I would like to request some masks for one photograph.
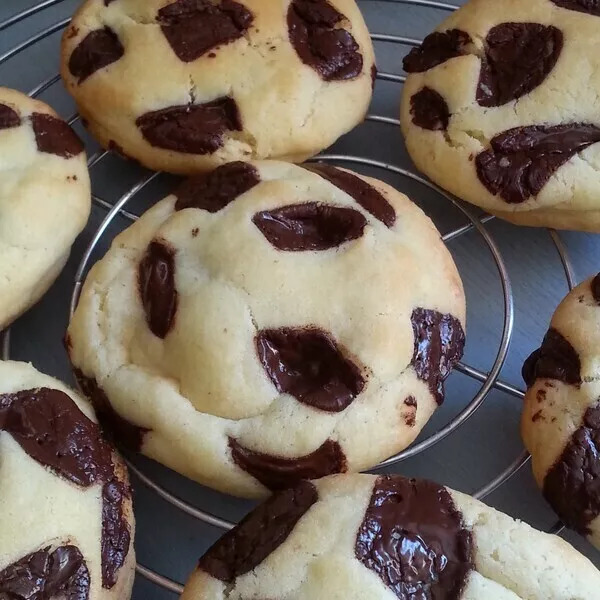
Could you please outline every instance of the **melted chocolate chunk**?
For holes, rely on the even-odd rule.
[[[198,154],[210,154],[222,147],[224,143],[224,134],[228,131],[242,131],[242,126],[240,116],[236,102],[232,98],[224,97],[208,103],[172,107],[148,113],[138,118],[136,124],[141,130],[143,136],[152,146],[183,153]]]
[[[97,415],[106,435],[115,443],[120,445],[129,450],[137,452],[141,450],[145,436],[150,430],[136,426],[119,415],[112,406],[107,396],[94,379],[86,377],[80,370],[75,369],[74,374],[79,386],[85,395],[91,400]]]
[[[125,50],[116,33],[108,27],[91,32],[80,42],[71,55],[68,66],[71,74],[78,79],[79,85],[88,78],[99,70],[119,60],[124,54]]]
[[[461,515],[447,490],[434,483],[395,476],[379,477],[374,487],[373,494],[357,536],[355,549],[356,557],[363,565],[377,574],[385,585],[400,599],[456,600],[460,598],[469,574],[474,568],[472,535],[463,525]]]
[[[374,90],[378,73],[378,70],[376,65],[373,65],[371,69],[371,75],[372,85],[372,89]]]
[[[491,140],[491,148],[479,154],[476,159],[477,174],[485,187],[494,195],[498,195],[508,203],[521,203],[538,194],[553,174],[565,163],[578,153],[600,140],[600,128],[593,125],[572,123],[567,125],[517,127],[498,135]]]
[[[197,175],[186,180],[174,191],[178,199],[175,206],[176,211],[190,208],[195,208],[215,213],[223,209],[230,203],[260,183],[259,173],[255,167],[247,163],[237,161],[223,165],[209,173]]]
[[[151,331],[158,337],[164,339],[173,326],[178,304],[178,296],[175,284],[175,255],[174,250],[162,243],[153,240],[149,246],[139,265],[138,278],[141,297],[145,312],[148,325]]]
[[[0,130],[5,129],[16,127],[21,124],[21,120],[19,114],[15,110],[8,106],[4,104],[0,103]]]
[[[308,203],[285,206],[281,208],[257,213],[253,218],[253,222],[270,243],[277,249],[285,251],[322,251],[337,247],[346,242],[360,238],[363,234],[367,221],[361,213],[353,209],[310,202]]]
[[[490,29],[486,39],[486,56],[482,63],[476,98],[480,106],[495,107],[500,106],[526,95],[541,84],[553,69],[561,53],[563,46],[563,33],[555,27],[532,23],[503,23]]]
[[[412,96],[410,101],[411,105],[410,111],[412,116],[412,120],[414,124],[424,129],[434,131],[445,131],[448,127],[450,116],[448,105],[442,96],[436,91],[429,87],[425,87]]]
[[[63,120],[50,115],[39,113],[35,113],[31,115],[31,120],[38,150],[43,153],[54,154],[63,158],[70,158],[78,155],[84,151],[83,143],[67,123]]]
[[[328,440],[314,452],[308,455],[296,458],[283,458],[252,451],[244,447],[234,439],[230,437],[229,444],[234,462],[242,469],[258,480],[266,487],[272,490],[278,490],[287,488],[296,484],[301,480],[316,479],[329,475],[345,472],[347,467],[345,455],[337,442]]]
[[[381,192],[371,185],[359,177],[347,171],[342,170],[332,166],[323,164],[313,164],[305,167],[318,174],[349,195],[364,209],[380,221],[390,228],[395,224],[396,218],[396,214],[394,209]]]
[[[231,583],[238,577],[251,571],[259,565],[280,546],[284,543],[300,520],[318,500],[317,490],[311,482],[302,481],[293,488],[274,493],[270,498],[247,516],[232,530],[219,539],[199,561],[199,568],[218,580]]]
[[[106,6],[107,6],[113,2],[114,1],[116,0],[104,0],[105,7]]]
[[[457,29],[453,29],[443,32],[435,32],[427,36],[423,41],[421,45],[412,49],[403,60],[403,67],[406,73],[424,72],[453,58],[467,54],[467,47],[472,41],[470,37],[466,32]]]
[[[522,371],[523,378],[528,388],[532,387],[537,379],[554,379],[570,385],[579,385],[581,381],[581,364],[579,356],[576,351],[567,339],[555,329],[551,328],[544,338],[541,348],[533,352],[524,363]]]
[[[556,5],[563,8],[596,16],[600,16],[600,0],[550,0]]]
[[[290,394],[302,403],[327,412],[340,412],[346,409],[363,390],[365,382],[360,370],[342,351],[326,333],[317,329],[302,329],[283,328],[258,332],[256,343],[259,359],[269,377],[280,393]]]
[[[244,36],[252,23],[254,18],[251,12],[242,4],[233,0],[222,0],[217,3],[207,0],[178,0],[158,10],[157,20],[162,31],[171,47],[179,59],[184,62],[190,62],[199,58],[213,49],[231,42]]]
[[[290,39],[293,46],[302,62],[313,69],[326,81],[350,80],[357,77],[361,74],[363,66],[363,57],[358,44],[350,32],[340,26],[346,20],[345,16],[336,10],[334,6],[326,0],[292,0],[288,10],[287,19]]]
[[[593,280],[591,285],[592,289],[592,294],[595,301],[599,304],[600,304],[600,272]]]
[[[428,384],[430,390],[440,406],[443,402],[444,398],[444,382],[463,355],[465,337],[463,329],[459,321],[451,315],[445,315],[433,310],[418,308],[413,311],[411,319],[415,338],[412,364],[418,377]]]
[[[90,575],[83,557],[78,548],[74,546],[61,546],[51,552],[49,547],[31,554],[0,571],[0,597],[4,600],[52,600],[59,597],[68,600],[88,600],[90,588]]]
[[[116,582],[117,572],[123,564],[129,550],[130,532],[123,514],[123,503],[129,496],[129,488],[118,480],[115,470],[112,448],[103,440],[99,426],[85,416],[70,397],[61,391],[45,388],[41,388],[0,395],[0,429],[10,434],[13,438],[32,459],[79,486],[86,488],[103,482],[102,537],[102,584],[105,589],[111,589]],[[113,492],[116,488],[120,491],[119,495]]]
[[[585,413],[582,426],[575,432],[558,460],[545,476],[543,494],[564,524],[584,535],[590,535],[589,525],[600,513],[600,404],[588,409]]]

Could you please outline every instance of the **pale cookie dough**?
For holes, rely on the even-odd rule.
[[[274,598],[281,600],[575,600],[599,598],[600,574],[591,563],[560,538],[539,532],[465,495],[428,481],[406,479],[399,476],[340,475],[313,482],[302,482],[292,489],[278,492],[208,550],[187,583],[182,600],[244,600]]]
[[[276,158],[299,162],[320,152],[363,120],[370,102],[376,70],[373,47],[364,20],[354,0],[87,0],[78,11],[64,34],[62,49],[62,76],[92,134],[103,146],[135,159],[151,169],[186,174],[201,172],[233,160]]]
[[[91,202],[90,182],[83,144],[65,122],[47,105],[31,99],[19,92],[0,87],[0,329],[4,328],[39,300],[60,273],[68,257],[72,243],[85,226],[90,212]]]
[[[597,51],[598,31],[600,27],[600,4],[595,0],[470,0],[405,57],[404,67],[408,75],[403,93],[401,120],[408,150],[417,168],[441,186],[461,198],[515,224],[600,232],[600,114],[598,110],[598,90],[600,86],[600,55]]]
[[[465,298],[459,274],[434,225],[407,197],[379,181],[325,165],[306,167],[268,161],[252,163],[229,163],[209,174],[192,177],[115,239],[108,253],[90,272],[68,331],[68,348],[82,385],[119,440],[183,474],[222,491],[245,496],[260,496],[303,479],[368,468],[411,444],[444,396],[443,382],[464,352]]]
[[[569,293],[552,318],[551,326],[540,348],[532,354],[523,367],[523,375],[528,386],[522,419],[522,433],[525,444],[531,454],[534,475],[547,500],[565,524],[585,536],[600,549],[600,279],[599,275],[586,281]]]
[[[135,566],[133,546],[134,522],[128,478],[124,462],[103,438],[91,407],[77,394],[59,381],[38,372],[30,364],[1,361],[0,367],[0,598],[9,600],[128,600],[131,595]]]

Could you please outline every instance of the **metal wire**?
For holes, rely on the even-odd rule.
[[[504,314],[502,335],[494,362],[487,373],[461,362],[457,367],[457,371],[481,383],[481,388],[464,409],[437,432],[413,446],[381,463],[380,467],[390,466],[430,448],[456,430],[478,410],[493,388],[521,399],[525,392],[498,379],[509,349],[514,321],[513,297],[509,275],[497,245],[484,225],[495,217],[487,215],[477,219],[464,205],[432,183],[416,174],[394,165],[359,156],[339,155],[319,155],[318,160],[358,164],[383,170],[412,180],[436,192],[444,201],[450,202],[469,219],[466,224],[441,236],[445,243],[450,243],[471,232],[476,232],[481,236],[493,258],[501,281],[504,305]],[[92,199],[95,204],[108,212],[84,253],[76,274],[70,308],[72,314],[79,298],[84,277],[94,251],[110,224],[117,215],[131,221],[137,220],[138,216],[123,208],[159,174],[145,176],[114,204],[93,194]],[[167,502],[195,519],[224,530],[232,528],[235,524],[193,506],[174,495],[155,482],[131,462],[127,461],[130,472]],[[500,473],[474,494],[475,498],[484,498],[518,472],[530,458],[524,451]],[[0,65],[44,39],[63,29],[70,19],[64,19],[33,35],[0,56]],[[22,11],[0,23],[0,32],[46,9],[60,4],[63,0],[46,0]],[[179,594],[183,591],[183,586],[139,564],[136,573],[167,591]],[[575,286],[574,271],[564,243],[556,231],[549,231],[564,269],[569,289]],[[457,6],[430,0],[369,0],[373,2],[409,5],[452,12]],[[399,36],[374,33],[371,38],[376,42],[398,44],[411,47],[420,44],[420,40]],[[60,81],[60,74],[55,74],[41,82],[28,93],[32,97],[37,97]],[[376,123],[399,127],[399,119],[378,115],[368,115],[367,122]],[[10,359],[10,329],[2,333],[1,348],[3,360]],[[402,84],[405,80],[405,75],[381,72],[376,76],[379,80]],[[91,169],[106,157],[109,152],[100,150],[89,158],[87,166]],[[558,534],[564,528],[559,521],[549,532]],[[74,115],[67,120],[73,125],[80,117]]]

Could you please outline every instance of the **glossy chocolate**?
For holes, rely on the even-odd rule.
[[[69,545],[58,547],[53,551],[48,547],[26,556],[0,571],[0,599],[5,600],[53,600],[59,598],[66,600],[89,600],[90,576],[84,558],[77,547]]]
[[[458,319],[450,315],[427,309],[418,308],[413,311],[411,318],[415,341],[412,363],[418,377],[428,385],[438,404],[442,405],[444,398],[444,382],[463,355],[465,336],[462,326]]]
[[[412,49],[403,60],[403,65],[405,72],[410,73],[424,72],[449,60],[456,57],[468,54],[467,48],[472,41],[468,33],[457,29],[454,29],[443,32],[435,32],[427,36],[423,41],[421,45]]]
[[[326,81],[336,81],[353,79],[361,74],[363,66],[363,58],[358,44],[352,34],[342,27],[348,22],[345,16],[336,10],[334,6],[326,0],[292,0],[288,10],[287,19],[290,39],[293,46],[302,62],[313,69]]]
[[[392,227],[396,220],[396,214],[394,208],[380,191],[359,177],[351,173],[329,165],[319,163],[317,164],[305,165],[306,168],[318,174],[349,195],[364,209],[388,227]]]
[[[253,222],[265,237],[275,248],[285,251],[320,251],[336,248],[346,242],[362,237],[367,222],[365,217],[359,212],[354,209],[310,202],[309,203],[289,205],[273,210],[260,212],[254,215]]]
[[[551,0],[556,6],[570,10],[589,14],[595,16],[600,16],[600,0]]]
[[[509,23],[494,26],[489,32],[485,41],[485,58],[482,62],[476,98],[480,106],[495,107],[500,106],[526,95],[540,85],[554,68],[563,48],[563,33],[555,27],[532,23]]]
[[[240,522],[234,529],[227,533],[200,559],[198,568],[206,572],[216,579],[232,584],[236,578],[249,572],[259,565],[280,546],[284,543],[300,520],[318,500],[317,490],[312,483],[304,481],[297,484],[294,488],[274,493],[271,497]]]
[[[448,127],[450,116],[449,108],[443,96],[433,89],[428,87],[424,87],[418,92],[412,96],[410,101],[412,120],[414,124],[424,129],[432,131],[446,131]]]
[[[79,85],[87,79],[99,70],[117,61],[123,56],[125,51],[123,46],[116,33],[109,27],[102,28],[91,32],[83,39],[73,51],[69,60],[68,67],[71,74],[78,79]]]
[[[232,438],[229,438],[229,445],[233,459],[237,466],[251,475],[266,487],[272,490],[280,490],[296,485],[300,480],[317,479],[328,475],[346,472],[347,467],[345,456],[341,447],[336,441],[328,440],[313,453],[298,458],[283,458],[249,450]]]
[[[83,144],[79,138],[67,123],[63,120],[47,114],[37,113],[31,114],[31,120],[38,150],[43,153],[53,154],[63,158],[70,158],[81,154],[84,150]]]
[[[537,379],[554,379],[570,385],[579,385],[581,381],[581,362],[577,352],[566,338],[555,329],[551,328],[544,338],[541,348],[533,352],[524,363],[522,371],[523,378],[528,388],[533,386]]]
[[[289,394],[301,402],[317,409],[328,412],[340,412],[346,409],[361,392],[366,384],[361,371],[326,332],[318,329],[305,329],[284,328],[260,331],[256,337],[256,345],[259,359],[268,376],[280,393]]]
[[[462,524],[462,517],[446,489],[434,483],[395,476],[384,476],[377,479],[369,505],[357,535],[355,550],[357,559],[367,568],[377,574],[384,584],[401,600],[456,600],[460,598],[470,572],[474,569],[472,535]]]
[[[599,304],[600,304],[600,272],[592,281],[591,287],[592,291],[592,295],[595,301]]]
[[[147,250],[139,265],[138,279],[141,298],[149,328],[158,337],[164,339],[172,328],[176,314],[178,302],[178,296],[175,284],[175,253],[172,248],[158,241],[153,241],[149,245]]]
[[[490,193],[500,196],[505,202],[513,204],[525,202],[531,197],[535,198],[555,172],[565,163],[578,153],[600,140],[600,128],[590,124],[574,123],[554,126],[530,126],[511,129],[494,137],[490,143],[491,147],[478,155],[476,159],[477,176]]]
[[[251,12],[242,4],[233,0],[222,0],[215,2],[208,0],[178,0],[158,10],[157,20],[162,31],[171,47],[179,59],[184,62],[190,62],[199,58],[211,50],[243,37],[252,23],[254,18]]]
[[[141,131],[144,138],[154,147],[184,153],[205,155],[212,153],[223,146],[225,133],[229,131],[242,131],[242,124],[237,105],[234,99],[228,97],[224,97],[204,104],[193,104],[182,106],[175,106],[148,113],[138,118],[136,122]]]
[[[248,163],[238,162],[229,163],[221,166],[207,174],[200,174],[185,180],[174,193],[178,198],[174,209],[179,210],[190,208],[202,209],[212,213],[220,211],[233,201],[260,183],[260,177],[256,168]]]
[[[600,515],[600,403],[586,410],[582,425],[572,436],[559,459],[546,475],[543,489],[545,497],[556,512],[564,524],[584,535],[590,534],[589,524]]]
[[[0,130],[7,129],[19,126],[21,124],[21,120],[19,114],[15,110],[8,106],[4,104],[0,103]]]

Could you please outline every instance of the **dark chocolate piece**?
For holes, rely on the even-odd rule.
[[[412,120],[415,125],[424,129],[434,131],[446,131],[448,127],[450,116],[449,108],[444,98],[436,91],[429,87],[425,87],[412,96],[410,101],[411,107],[410,112],[412,116]]]
[[[0,130],[12,128],[17,127],[21,124],[21,119],[19,115],[15,110],[8,106],[4,104],[0,103]]]
[[[290,487],[305,479],[317,479],[328,475],[346,472],[347,467],[345,455],[338,442],[328,440],[314,452],[305,456],[294,458],[283,458],[252,451],[244,447],[234,439],[230,437],[229,444],[234,462],[242,469],[258,480],[266,487],[272,490],[278,490]]]
[[[352,173],[340,169],[330,165],[319,163],[317,164],[305,165],[305,167],[318,174],[349,195],[365,210],[387,226],[391,228],[395,224],[396,218],[396,214],[394,209],[381,192],[371,185]]]
[[[600,128],[590,124],[571,123],[557,126],[533,126],[513,128],[494,137],[490,143],[491,147],[478,155],[476,159],[476,167],[479,178],[489,192],[512,204],[521,203],[538,194],[553,174],[565,163],[578,153],[600,140]]]
[[[577,352],[566,338],[555,329],[551,328],[544,338],[541,348],[533,352],[524,363],[522,371],[523,378],[528,388],[532,387],[537,379],[554,379],[570,385],[579,385],[581,381],[581,362]]]
[[[84,151],[84,146],[79,138],[67,123],[63,120],[47,114],[37,113],[31,114],[31,120],[38,150],[44,153],[54,154],[63,158],[70,158],[78,155]]]
[[[403,60],[403,67],[406,73],[424,72],[449,60],[456,57],[468,54],[467,47],[472,41],[468,33],[457,29],[453,29],[443,32],[435,32],[427,36],[423,41],[421,45],[412,49]]]
[[[592,289],[592,294],[595,301],[599,304],[600,304],[600,272],[593,280],[591,285]]]
[[[418,377],[428,384],[430,390],[439,405],[443,404],[444,396],[444,382],[463,355],[465,336],[461,323],[453,316],[417,307],[412,313],[411,320],[415,338],[412,364]]]
[[[253,218],[253,222],[270,243],[277,249],[285,251],[320,251],[336,248],[346,242],[360,238],[363,234],[367,221],[363,215],[354,209],[310,202],[309,203],[289,205],[281,208],[257,213]]]
[[[106,6],[107,6],[113,2],[114,1],[116,0],[104,0],[105,7]]]
[[[486,107],[497,107],[517,99],[529,93],[541,84],[554,68],[563,48],[563,33],[555,27],[532,23],[508,23],[494,26],[489,32],[486,38],[485,58],[482,62],[476,97],[479,105]]]
[[[257,169],[248,163],[237,161],[220,166],[208,174],[200,174],[185,180],[174,193],[178,197],[175,207],[176,211],[188,208],[195,208],[215,213],[223,209],[230,203],[260,183],[260,178]]]
[[[556,5],[562,8],[575,11],[589,14],[595,16],[600,16],[600,0],[550,0]]]
[[[361,74],[363,66],[363,57],[358,44],[352,34],[341,26],[347,18],[337,11],[335,7],[326,0],[292,0],[288,10],[287,18],[290,40],[301,61],[312,68],[326,81],[336,81],[354,79]]]
[[[543,488],[545,497],[565,525],[584,535],[590,535],[589,525],[600,513],[600,403],[586,410],[582,425],[573,435],[558,460],[546,475]]]
[[[68,65],[70,73],[77,79],[79,84],[83,83],[87,79],[92,75],[101,69],[117,61],[123,56],[125,51],[123,46],[116,33],[109,27],[102,28],[91,32],[79,43],[72,53]]]
[[[67,600],[88,600],[90,588],[90,576],[84,558],[77,547],[70,545],[56,548],[53,552],[48,547],[28,555],[0,571],[0,597],[4,600],[52,600],[56,598],[63,598]]]
[[[300,520],[318,500],[317,490],[312,483],[304,481],[297,484],[294,488],[274,493],[270,498],[247,516],[232,530],[219,539],[200,560],[198,568],[206,572],[218,580],[231,583],[238,577],[252,571],[280,546],[284,543]]]
[[[378,72],[377,66],[374,64],[371,69],[371,75],[372,85],[372,89],[374,90],[377,78]]]
[[[193,104],[182,106],[175,106],[144,114],[135,121],[143,136],[152,146],[183,153],[198,154],[211,154],[223,146],[224,142],[224,136],[227,131],[242,131],[242,124],[237,105],[234,99],[228,97],[224,97],[205,104]]]
[[[325,331],[317,329],[305,329],[284,328],[260,331],[255,338],[259,358],[267,374],[279,392],[289,394],[302,403],[327,412],[340,412],[346,409],[363,390],[365,382],[360,370],[343,352]]]
[[[243,37],[252,23],[254,18],[251,12],[242,4],[233,0],[222,0],[216,3],[209,0],[178,0],[158,10],[157,20],[162,31],[171,47],[179,59],[184,62],[190,62],[195,60],[214,49]]]
[[[173,326],[178,304],[178,296],[175,284],[175,251],[163,243],[154,240],[149,245],[147,250],[139,265],[138,278],[141,298],[149,328],[158,337],[164,339]]]
[[[61,391],[45,388],[41,388],[0,395],[0,429],[8,432],[32,459],[79,486],[86,488],[99,483],[103,484],[102,541],[102,586],[110,590],[116,582],[118,571],[123,564],[129,549],[130,531],[123,514],[123,504],[129,496],[129,488],[118,479],[113,461],[113,450],[102,438],[99,426],[85,416],[70,397]]]
[[[446,489],[434,483],[395,476],[384,476],[377,479],[370,503],[357,535],[355,550],[357,559],[366,567],[378,575],[384,584],[402,600],[458,600],[461,596],[469,574],[474,568],[472,535],[463,524],[461,514]]]

